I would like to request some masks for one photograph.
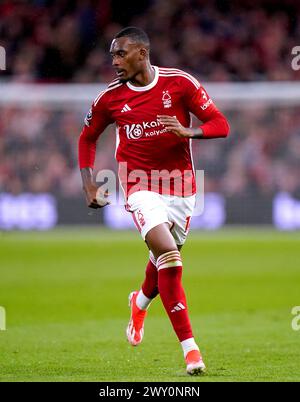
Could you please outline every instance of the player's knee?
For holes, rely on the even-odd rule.
[[[151,229],[146,235],[145,239],[148,246],[154,255],[156,259],[161,255],[165,253],[170,251],[177,250],[177,246],[174,239],[169,230],[168,224],[164,223],[157,226]]]
[[[171,252],[179,251],[178,250],[176,246],[176,245],[161,244],[152,250],[152,252],[155,257],[156,263],[161,256]]]

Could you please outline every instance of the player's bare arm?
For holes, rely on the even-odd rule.
[[[178,120],[176,117],[165,115],[158,115],[158,118],[163,125],[164,125],[166,129],[171,131],[177,135],[179,137],[197,138],[201,138],[203,136],[203,132],[201,128],[187,128],[182,125]]]

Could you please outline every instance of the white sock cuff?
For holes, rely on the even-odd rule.
[[[153,265],[156,267],[157,263],[156,259],[155,258],[153,253],[152,252],[151,250],[149,253],[149,258]]]
[[[158,257],[157,262],[157,268],[158,270],[166,268],[170,268],[180,266],[182,266],[182,262],[180,253],[178,250],[174,250],[163,254]]]
[[[186,357],[186,356],[189,352],[193,350],[198,350],[199,352],[199,348],[196,343],[194,339],[195,338],[189,338],[181,342],[182,350],[183,348],[184,357]]]
[[[143,289],[140,289],[137,296],[136,300],[136,304],[138,308],[142,310],[146,310],[149,306],[153,299],[149,299],[149,298],[145,296],[142,290]]]

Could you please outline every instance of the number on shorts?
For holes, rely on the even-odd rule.
[[[186,234],[189,230],[190,226],[191,216],[187,216],[189,217],[186,217],[186,221],[185,232]]]

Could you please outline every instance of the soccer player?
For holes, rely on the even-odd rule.
[[[193,375],[202,373],[206,368],[193,334],[189,318],[186,298],[181,279],[183,267],[180,251],[186,239],[195,202],[195,178],[191,153],[191,142],[195,139],[208,139],[228,136],[229,126],[225,117],[216,107],[201,84],[191,75],[181,70],[173,68],[162,68],[152,65],[149,58],[150,48],[149,38],[143,30],[135,27],[127,27],[117,34],[111,43],[110,52],[117,77],[108,87],[97,96],[85,120],[85,125],[79,138],[79,162],[83,184],[88,206],[92,208],[99,208],[108,204],[107,197],[99,191],[93,180],[93,171],[97,139],[109,124],[116,123],[116,158],[119,163],[119,178],[127,201],[126,208],[132,215],[134,221],[142,237],[151,251],[145,274],[145,278],[140,290],[130,293],[129,299],[131,311],[130,320],[126,331],[128,341],[134,346],[138,345],[143,339],[145,317],[151,301],[159,294],[183,350],[187,373]],[[191,128],[191,112],[203,122],[199,128]]]

